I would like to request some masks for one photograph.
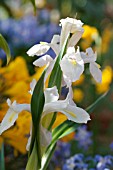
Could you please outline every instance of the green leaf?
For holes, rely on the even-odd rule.
[[[106,98],[105,97],[108,93],[108,91],[106,92],[99,97],[96,101],[86,108],[86,111],[90,113],[93,111],[102,100],[102,99]]]
[[[34,143],[34,146],[31,154],[29,158],[26,166],[26,170],[32,170],[30,169],[34,170],[37,170],[38,168],[38,163],[37,159],[38,161],[37,152],[36,143]]]
[[[30,0],[34,8],[34,12],[36,13],[36,5],[35,0]]]
[[[40,122],[41,115],[43,110],[45,100],[44,97],[44,82],[45,70],[42,75],[38,81],[34,89],[31,101],[31,111],[32,117],[34,128],[37,127],[37,122]]]
[[[8,45],[6,41],[2,35],[0,33],[0,48],[2,48],[6,54],[7,58],[7,65],[9,63],[11,56],[10,50]]]
[[[50,147],[44,155],[43,154],[42,161],[42,166],[40,170],[46,170],[49,163],[54,152],[56,147],[56,143],[53,143],[53,145],[52,143]]]
[[[39,169],[41,165],[41,153],[40,138],[40,124],[41,116],[42,114],[45,101],[44,94],[44,82],[45,70],[42,75],[36,85],[34,89],[33,94],[31,100],[31,111],[33,124],[32,131],[32,136],[30,148],[29,155],[29,159],[31,155],[34,148],[35,147],[37,151],[37,153],[38,161],[37,159],[38,164],[37,162]]]

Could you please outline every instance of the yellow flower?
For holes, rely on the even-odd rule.
[[[82,38],[81,45],[83,49],[85,49],[89,47],[90,45],[91,47],[91,43],[97,39],[99,35],[98,30],[94,27],[86,25],[83,26],[83,27],[85,31],[84,32],[82,36]]]
[[[18,82],[11,86],[11,88],[7,89],[4,94],[10,96],[22,96],[23,94],[23,96],[27,94],[29,89],[29,87],[28,83],[27,83],[24,81],[18,81]]]
[[[110,66],[106,66],[104,70],[102,72],[102,83],[101,84],[97,83],[96,86],[97,93],[100,94],[105,92],[109,90],[110,84],[112,81],[112,68]]]
[[[73,89],[73,97],[74,101],[78,103],[82,101],[84,96],[84,95],[82,91],[83,90],[81,90],[77,88],[75,89]]]
[[[113,33],[112,29],[113,31],[113,26],[109,25],[105,28],[105,29],[102,34],[102,46],[101,50],[102,48],[102,53],[106,53],[107,52],[109,48],[110,42],[113,38]]]
[[[13,61],[8,65],[8,66],[0,68],[0,76],[1,74],[4,75],[4,79],[7,80],[6,84],[9,85],[11,85],[18,81],[23,80],[23,81],[28,79],[29,75],[27,67],[25,61],[22,57],[18,57]]]
[[[58,114],[57,112],[57,116],[55,121],[53,127],[54,128],[61,124],[62,123],[66,120],[67,120],[67,117],[63,114],[59,112]]]
[[[0,68],[0,111],[0,122],[1,122],[8,109],[8,107],[6,103],[6,100],[8,97],[13,100],[17,100],[17,102],[22,103],[30,103],[31,97],[31,96],[28,92],[29,89],[30,91],[30,86],[29,84],[31,80],[31,78],[29,75],[25,60],[21,57],[18,57],[13,61],[6,67]],[[19,117],[14,126],[7,131],[4,132],[0,138],[0,143],[3,141],[8,144],[14,147],[15,149],[24,154],[26,153],[26,146],[30,129],[31,121],[31,116],[30,114],[26,112],[21,112],[23,113],[20,113]]]
[[[72,83],[73,86],[81,85],[84,81],[85,77],[83,74],[80,76],[80,79]]]
[[[44,70],[45,66],[41,67],[39,67],[36,69],[36,73],[31,77],[31,81],[33,79],[39,80],[39,79],[41,75]]]

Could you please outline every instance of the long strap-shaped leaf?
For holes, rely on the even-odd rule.
[[[6,54],[7,58],[7,65],[9,63],[11,56],[10,50],[8,45],[4,37],[0,34],[0,48],[2,48]]]
[[[73,132],[81,125],[68,120],[67,120],[65,121],[54,129],[52,133],[52,139],[51,143],[48,147],[42,159],[43,164],[41,165],[43,165],[41,169],[42,170],[46,170],[47,167],[51,158],[49,157],[52,157],[52,153],[53,154],[55,149],[56,143],[58,140],[59,139],[71,133],[72,132]],[[105,97],[107,93],[104,94],[97,99],[93,104],[89,106],[86,110],[90,113],[94,110],[97,104]]]
[[[38,157],[37,163],[38,165],[36,166],[40,167],[41,165],[41,154],[40,137],[40,123],[41,117],[43,110],[45,100],[44,95],[44,81],[45,71],[44,71],[41,77],[37,83],[34,89],[31,101],[31,108],[32,120],[33,124],[32,131],[32,136],[30,148],[29,155],[29,159],[31,155],[32,157],[32,153],[35,146],[37,153],[37,159]]]

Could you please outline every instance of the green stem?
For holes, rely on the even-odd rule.
[[[4,155],[4,144],[2,144],[0,150],[0,170],[5,170],[5,166]]]
[[[51,149],[47,151],[47,152],[42,158],[42,168],[39,170],[46,170],[50,161],[53,154],[55,150],[56,146],[56,141],[55,143],[51,145]],[[49,155],[49,156],[48,157],[48,155]]]

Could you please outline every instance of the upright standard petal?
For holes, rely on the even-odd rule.
[[[78,32],[82,32],[83,34],[83,28],[82,27],[83,23],[79,20],[72,18],[67,17],[66,19],[61,19],[60,22],[61,24],[60,25],[62,26],[61,35],[60,44],[61,48],[64,42],[66,37],[67,37],[68,33],[77,34]],[[80,38],[77,40],[75,38],[76,43]],[[75,37],[78,38],[78,37],[79,36]]]
[[[82,27],[81,30],[78,31],[73,34],[71,38],[70,38],[68,43],[68,47],[72,47],[76,45],[82,36],[82,35],[84,31],[84,29]]]
[[[35,55],[39,56],[44,54],[48,51],[50,47],[48,43],[44,42],[44,43],[34,45],[34,46],[30,48],[27,52],[28,55],[33,57]]]
[[[18,115],[21,111],[26,110],[30,112],[30,105],[28,104],[17,104],[15,100],[11,105],[11,102],[8,98],[7,102],[9,106],[9,108],[7,112],[0,125],[0,134],[1,134],[6,130],[12,126],[13,126],[18,117]]]

